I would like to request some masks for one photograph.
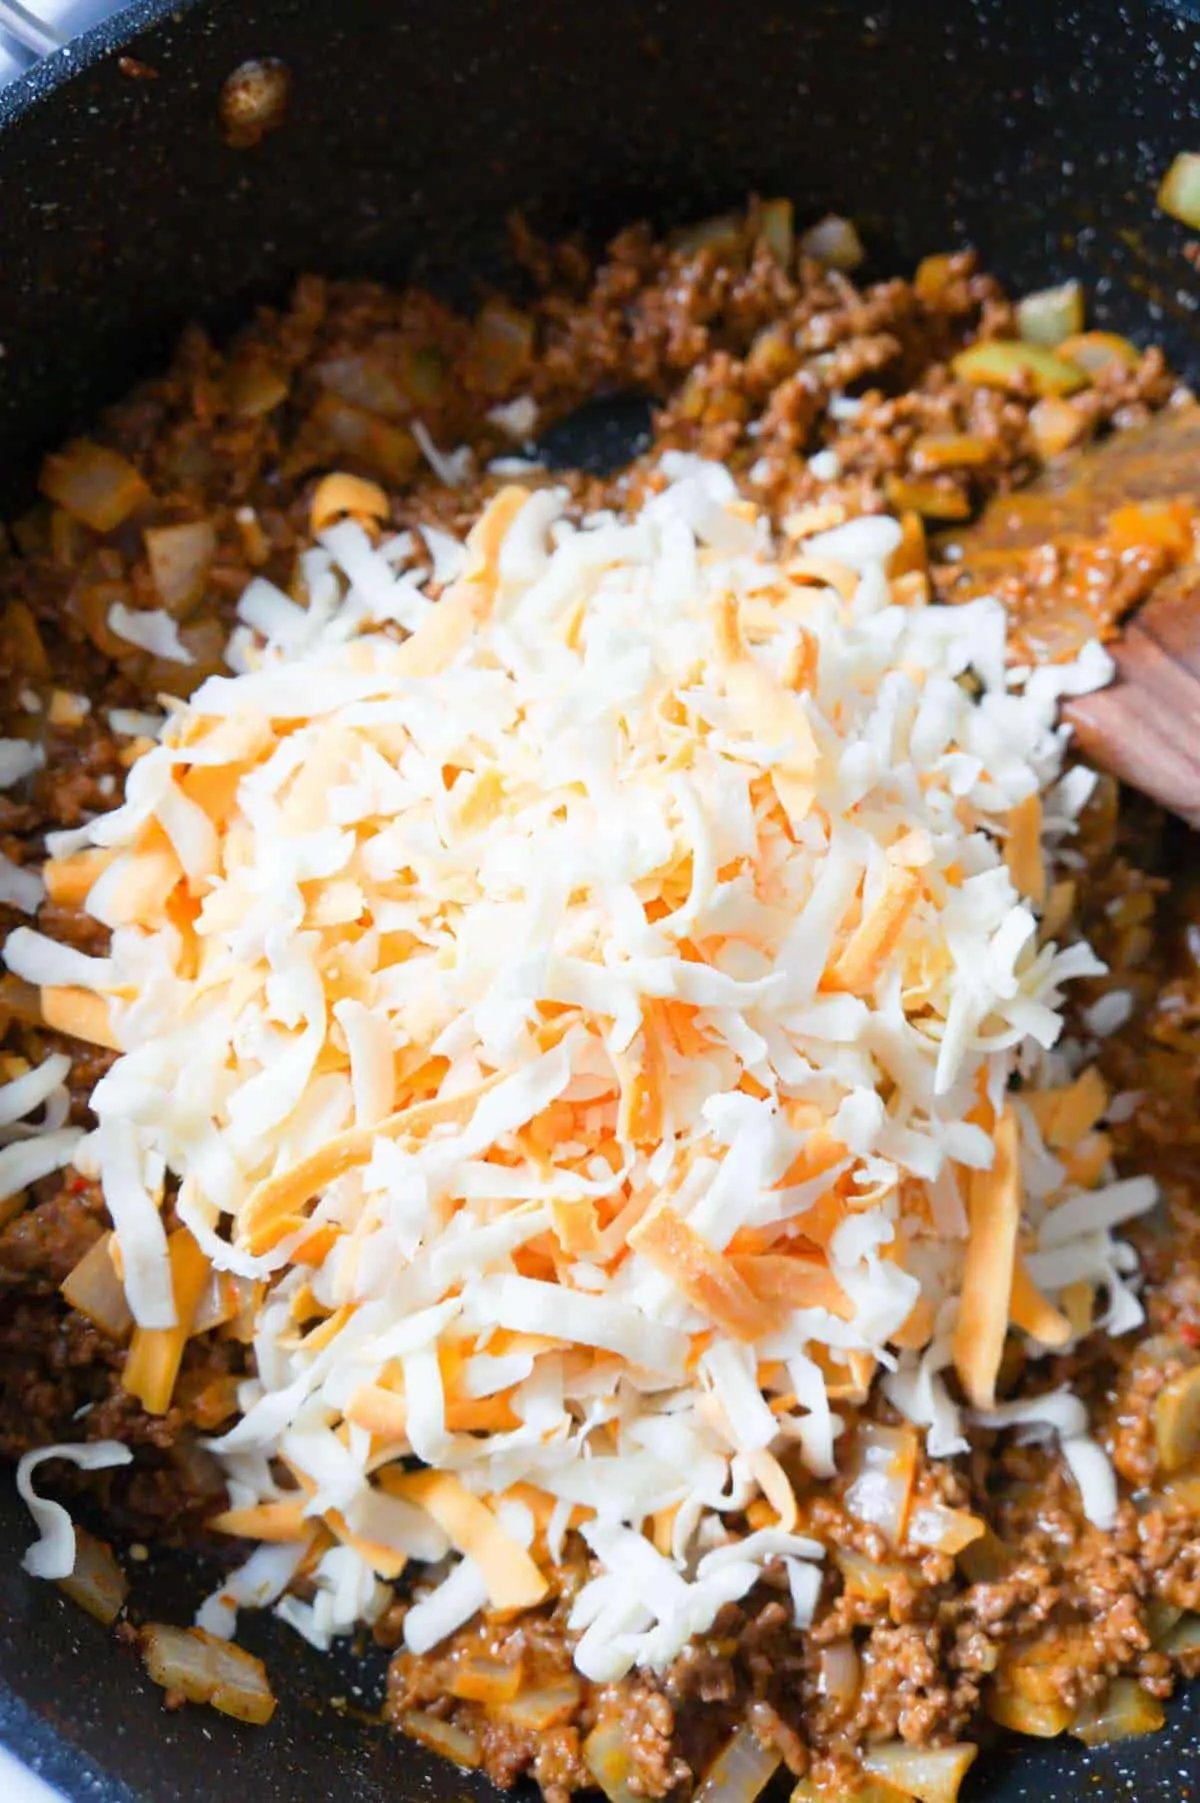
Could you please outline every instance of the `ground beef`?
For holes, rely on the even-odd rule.
[[[385,484],[394,529],[431,523],[463,531],[505,476],[487,465],[520,449],[497,410],[527,397],[541,430],[596,394],[636,391],[656,404],[654,444],[724,459],[749,497],[781,522],[800,510],[900,512],[909,537],[935,534],[932,591],[952,601],[978,588],[954,550],[953,530],[1038,471],[1032,389],[1001,392],[957,379],[950,360],[972,338],[1012,335],[1013,307],[969,252],[923,265],[916,278],[863,286],[808,261],[786,271],[756,229],[658,239],[641,226],[622,233],[596,262],[578,244],[544,245],[518,224],[515,241],[529,287],[520,307],[489,297],[472,323],[426,294],[306,277],[282,311],[264,310],[228,348],[190,330],[171,367],[105,416],[95,435],[135,464],[152,498],[115,531],[102,535],[40,502],[0,540],[0,732],[41,742],[46,766],[30,784],[0,796],[0,849],[17,864],[39,863],[46,829],[73,826],[115,802],[137,747],[110,727],[110,710],[147,708],[161,692],[183,694],[218,667],[240,590],[256,573],[289,584],[318,474],[344,467]],[[571,1536],[553,1599],[516,1622],[482,1618],[426,1657],[394,1656],[385,1715],[402,1728],[447,1721],[475,1736],[481,1767],[503,1786],[529,1774],[555,1803],[591,1782],[583,1743],[598,1728],[617,1729],[633,1793],[656,1798],[685,1793],[736,1724],[748,1718],[791,1770],[837,1788],[867,1741],[942,1742],[985,1734],[997,1675],[1036,1661],[1047,1695],[1073,1711],[1121,1673],[1161,1696],[1196,1655],[1165,1656],[1163,1624],[1200,1607],[1195,1492],[1158,1489],[1154,1407],[1163,1384],[1200,1355],[1200,1228],[1194,1204],[1200,1154],[1200,884],[1172,881],[1179,848],[1163,818],[1101,783],[1082,827],[1081,922],[1114,974],[1080,989],[1085,1004],[1113,985],[1132,993],[1133,1017],[1100,1051],[1110,1084],[1143,1097],[1113,1134],[1117,1156],[1163,1180],[1174,1229],[1170,1244],[1143,1232],[1152,1353],[1097,1335],[1072,1359],[1006,1363],[1006,1385],[1069,1381],[1085,1395],[1127,1493],[1112,1535],[1089,1529],[1054,1451],[981,1435],[969,1456],[919,1465],[919,1497],[982,1514],[990,1531],[958,1557],[896,1548],[845,1510],[839,1484],[811,1485],[800,1496],[803,1525],[830,1549],[814,1628],[795,1634],[785,1579],[773,1574],[662,1673],[595,1687],[574,1672],[567,1622],[572,1594],[589,1575],[586,1548]],[[136,1533],[195,1538],[221,1498],[221,1476],[197,1442],[229,1412],[247,1348],[224,1329],[191,1340],[171,1410],[151,1417],[121,1387],[125,1348],[65,1305],[58,1286],[106,1225],[102,1197],[71,1175],[0,1211],[0,1449],[7,1457],[60,1438],[118,1436],[136,1448],[131,1471],[61,1476]],[[1162,557],[1041,541],[1025,547],[997,582],[1034,655],[1058,654],[1115,622],[1163,576]],[[111,634],[108,608],[158,604],[142,535],[147,526],[209,520],[217,543],[202,598],[178,610],[192,665],[158,661]],[[1107,372],[1068,403],[1077,441],[1165,406],[1177,386],[1155,350]],[[10,1051],[31,1061],[68,1048],[76,1120],[110,1057],[47,1034],[27,993],[6,978],[0,1000]],[[521,1668],[521,1695],[555,1691],[565,1700],[535,1727],[456,1692],[464,1666],[478,1659]],[[567,477],[581,506],[623,505],[655,478],[646,459],[612,479]],[[474,473],[456,489],[433,479],[410,428],[418,417],[441,448],[468,447]],[[71,909],[46,903],[38,924],[86,952],[103,952],[104,931]],[[54,689],[92,702],[71,724],[50,724]],[[398,1646],[407,1602],[401,1594],[375,1630],[383,1645]],[[20,917],[0,906],[0,934]]]

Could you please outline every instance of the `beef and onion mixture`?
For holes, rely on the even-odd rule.
[[[517,233],[527,290],[461,318],[424,293],[310,279],[223,350],[192,330],[170,368],[43,464],[39,498],[0,545],[0,1021],[0,1436],[38,1530],[25,1563],[115,1626],[168,1694],[262,1723],[275,1708],[270,1673],[236,1644],[239,1610],[270,1608],[315,1646],[367,1632],[391,1652],[386,1721],[505,1787],[529,1773],[553,1803],[574,1792],[747,1803],[785,1771],[802,1799],[952,1803],[979,1748],[1005,1729],[1098,1742],[1151,1731],[1200,1655],[1200,1250],[1191,1184],[1200,1148],[1200,901],[1177,827],[1071,759],[1061,702],[1104,685],[1119,619],[1192,559],[1192,514],[1174,498],[1099,509],[1088,532],[1022,543],[981,571],[953,538],[989,501],[1089,442],[1192,404],[1155,352],[1088,328],[1073,284],[1011,302],[969,253],[929,256],[911,278],[857,285],[858,236],[834,219],[797,238],[789,204],[774,200],[664,240],[632,228],[599,259]],[[656,404],[651,447],[613,479],[551,472],[537,461],[538,434],[598,395],[635,393]],[[143,1623],[120,1564],[130,1538],[205,1546],[225,1577],[191,1623]]]

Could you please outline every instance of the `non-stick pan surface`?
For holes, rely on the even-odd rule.
[[[178,326],[196,315],[222,328],[304,269],[424,277],[468,300],[479,274],[503,271],[506,215],[520,205],[543,227],[603,230],[645,212],[664,222],[700,216],[759,192],[792,194],[800,214],[846,210],[863,224],[878,272],[907,269],[922,253],[970,241],[1015,289],[1078,273],[1094,296],[1095,321],[1166,345],[1178,368],[1200,377],[1196,276],[1183,257],[1184,233],[1153,211],[1155,183],[1177,149],[1200,149],[1200,14],[1148,0],[1048,6],[1047,0],[761,0],[525,0],[144,0],[0,97],[0,504],[19,498],[42,451],[162,359]],[[377,1700],[381,1661],[345,1652],[331,1665],[271,1621],[252,1622],[246,1640],[268,1658],[283,1703],[268,1730],[243,1729],[203,1709],[167,1716],[134,1659],[52,1589],[24,1579],[18,1563],[29,1528],[6,1483],[0,1482],[0,1738],[75,1799],[178,1803],[227,1794],[266,1803],[349,1795],[361,1803],[484,1795],[488,1787],[363,1724]],[[1162,1735],[1090,1754],[1072,1745],[1001,1747],[982,1757],[969,1794],[988,1803],[1136,1799],[1138,1803],[1180,1803],[1200,1788],[1200,1705],[1177,1697]],[[219,132],[217,99],[224,77],[246,57],[279,56],[291,75],[285,122],[253,150],[228,148]],[[162,1556],[140,1571],[134,1599],[148,1612],[184,1621],[206,1582],[189,1561]]]

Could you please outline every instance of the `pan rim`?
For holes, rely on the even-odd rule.
[[[0,91],[0,156],[5,133],[35,111],[53,94],[80,75],[104,62],[108,57],[129,50],[143,34],[172,18],[177,19],[206,4],[206,0],[130,0],[129,4],[31,66]]]

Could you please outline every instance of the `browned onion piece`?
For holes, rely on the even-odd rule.
[[[123,1607],[128,1591],[128,1583],[110,1547],[76,1526],[75,1532],[76,1550],[74,1568],[69,1576],[58,1581],[59,1589],[106,1627],[113,1623]]]
[[[857,230],[851,221],[836,215],[828,215],[803,234],[798,244],[801,256],[846,273],[853,271],[863,262],[866,254]]]
[[[1023,341],[1054,349],[1070,336],[1081,333],[1084,326],[1084,299],[1082,287],[1078,281],[1070,280],[1062,284],[1026,295],[1017,305],[1018,331]]]
[[[1089,431],[1089,422],[1068,400],[1054,396],[1045,396],[1039,400],[1031,410],[1028,419],[1029,432],[1039,455],[1044,458],[1056,456],[1073,445]]]
[[[476,1737],[452,1723],[419,1711],[410,1711],[400,1717],[400,1725],[406,1734],[459,1766],[472,1769],[480,1764],[482,1756],[480,1745]]]
[[[990,1687],[986,1696],[987,1713],[998,1724],[1015,1732],[1038,1738],[1053,1738],[1064,1732],[1072,1723],[1072,1710],[1059,1699],[1040,1699],[1023,1694],[1018,1690],[1001,1683]]]
[[[522,1683],[523,1669],[520,1661],[503,1661],[481,1655],[468,1655],[455,1660],[447,1676],[446,1687],[450,1694],[461,1699],[476,1701],[490,1705],[511,1702],[516,1696]]]
[[[122,1340],[132,1328],[133,1320],[121,1281],[117,1275],[110,1253],[112,1233],[103,1233],[77,1263],[61,1286],[62,1293],[70,1306],[86,1316],[95,1326],[115,1340]]]
[[[129,585],[122,580],[82,571],[72,591],[69,606],[81,621],[88,637],[97,650],[115,661],[128,665],[145,656],[139,647],[113,632],[108,625],[109,610],[116,604],[129,606],[133,598]]]
[[[1200,1364],[1180,1373],[1168,1381],[1156,1398],[1154,1412],[1155,1439],[1159,1466],[1166,1474],[1174,1476],[1188,1466],[1200,1450]]]
[[[592,1730],[582,1745],[584,1760],[596,1783],[611,1803],[637,1803],[637,1795],[630,1787],[631,1762],[627,1735],[620,1717],[608,1717]]]
[[[794,253],[794,214],[792,202],[785,198],[762,201],[760,209],[759,224],[760,235],[783,270],[790,269]]]
[[[856,1432],[850,1481],[845,1495],[845,1507],[856,1518],[880,1529],[896,1545],[903,1539],[912,1499],[918,1444],[915,1432],[911,1427],[891,1427],[872,1422],[861,1422]]]
[[[850,1707],[858,1695],[862,1677],[860,1657],[852,1639],[847,1638],[832,1642],[822,1648],[819,1657],[818,1687],[822,1696],[844,1707]]]
[[[214,1269],[210,1274],[192,1320],[191,1331],[193,1335],[201,1334],[232,1321],[253,1298],[253,1283],[250,1279]]]
[[[206,1703],[223,1713],[249,1723],[266,1724],[277,1706],[262,1662],[242,1649],[197,1629],[183,1629],[162,1624],[148,1624],[141,1632],[141,1649],[145,1668],[152,1681],[169,1691],[181,1693],[188,1701]]]
[[[310,424],[338,454],[399,487],[409,481],[417,469],[420,458],[419,448],[410,433],[377,415],[343,400],[327,391],[318,400],[310,417]]]
[[[840,1782],[836,1794],[819,1787],[810,1779],[801,1780],[791,1792],[791,1803],[907,1803],[910,1794],[878,1776],[867,1773],[859,1773]]]
[[[271,412],[287,398],[289,391],[288,382],[281,372],[265,363],[248,360],[231,368],[225,378],[226,391],[232,412],[239,418],[247,419],[263,416]]]
[[[953,372],[961,379],[977,385],[1007,389],[1028,387],[1039,396],[1072,394],[1088,384],[1088,376],[1084,370],[1061,355],[1040,345],[1000,339],[977,341],[952,358]]]
[[[1058,347],[1058,353],[1075,364],[1094,380],[1106,371],[1111,369],[1130,370],[1137,368],[1141,356],[1136,347],[1127,339],[1111,332],[1091,330],[1069,338]]]
[[[16,674],[37,678],[47,678],[50,673],[50,664],[34,614],[28,604],[20,600],[11,602],[0,616],[0,655],[9,663]]]
[[[581,1693],[579,1681],[570,1674],[564,1674],[553,1682],[537,1689],[522,1690],[510,1701],[495,1708],[494,1712],[497,1717],[523,1729],[540,1732],[569,1719],[579,1704]]]
[[[1200,154],[1184,152],[1176,156],[1160,186],[1157,198],[1159,207],[1192,229],[1200,232]]]
[[[446,397],[448,382],[447,364],[444,354],[435,346],[406,346],[401,351],[400,360],[401,380],[405,393],[418,408],[437,407]]]
[[[1162,1650],[1173,1656],[1200,1651],[1200,1614],[1187,1613],[1182,1615],[1161,1641]]]
[[[208,573],[217,553],[217,535],[211,520],[199,520],[166,526],[147,528],[144,536],[151,576],[163,607],[174,617],[181,618],[204,596]]]
[[[100,533],[109,533],[149,498],[149,491],[137,469],[118,453],[83,437],[72,441],[60,452],[45,459],[40,476],[40,487],[45,495],[82,523]]]
[[[753,1803],[772,1778],[782,1762],[782,1755],[775,1749],[764,1746],[748,1723],[742,1722],[708,1769],[695,1794],[695,1803]]]
[[[672,231],[667,240],[670,249],[686,257],[693,257],[706,248],[723,257],[735,255],[744,240],[745,220],[741,213],[732,212],[711,217]]]
[[[473,377],[487,394],[503,395],[527,368],[533,349],[534,325],[530,317],[499,301],[489,301],[482,309],[475,323],[473,344],[470,363]]]
[[[1091,1746],[1127,1739],[1154,1732],[1162,1727],[1165,1717],[1162,1704],[1132,1678],[1116,1678],[1103,1696],[1080,1711],[1070,1729],[1071,1734]]]
[[[839,1548],[834,1550],[834,1559],[842,1574],[846,1590],[850,1595],[878,1602],[887,1600],[892,1586],[906,1578],[906,1568],[901,1564],[876,1562],[849,1549]]]
[[[915,1747],[902,1742],[889,1742],[868,1748],[863,1760],[865,1768],[923,1803],[956,1803],[962,1782],[978,1751],[973,1743],[957,1743],[944,1747]]]

